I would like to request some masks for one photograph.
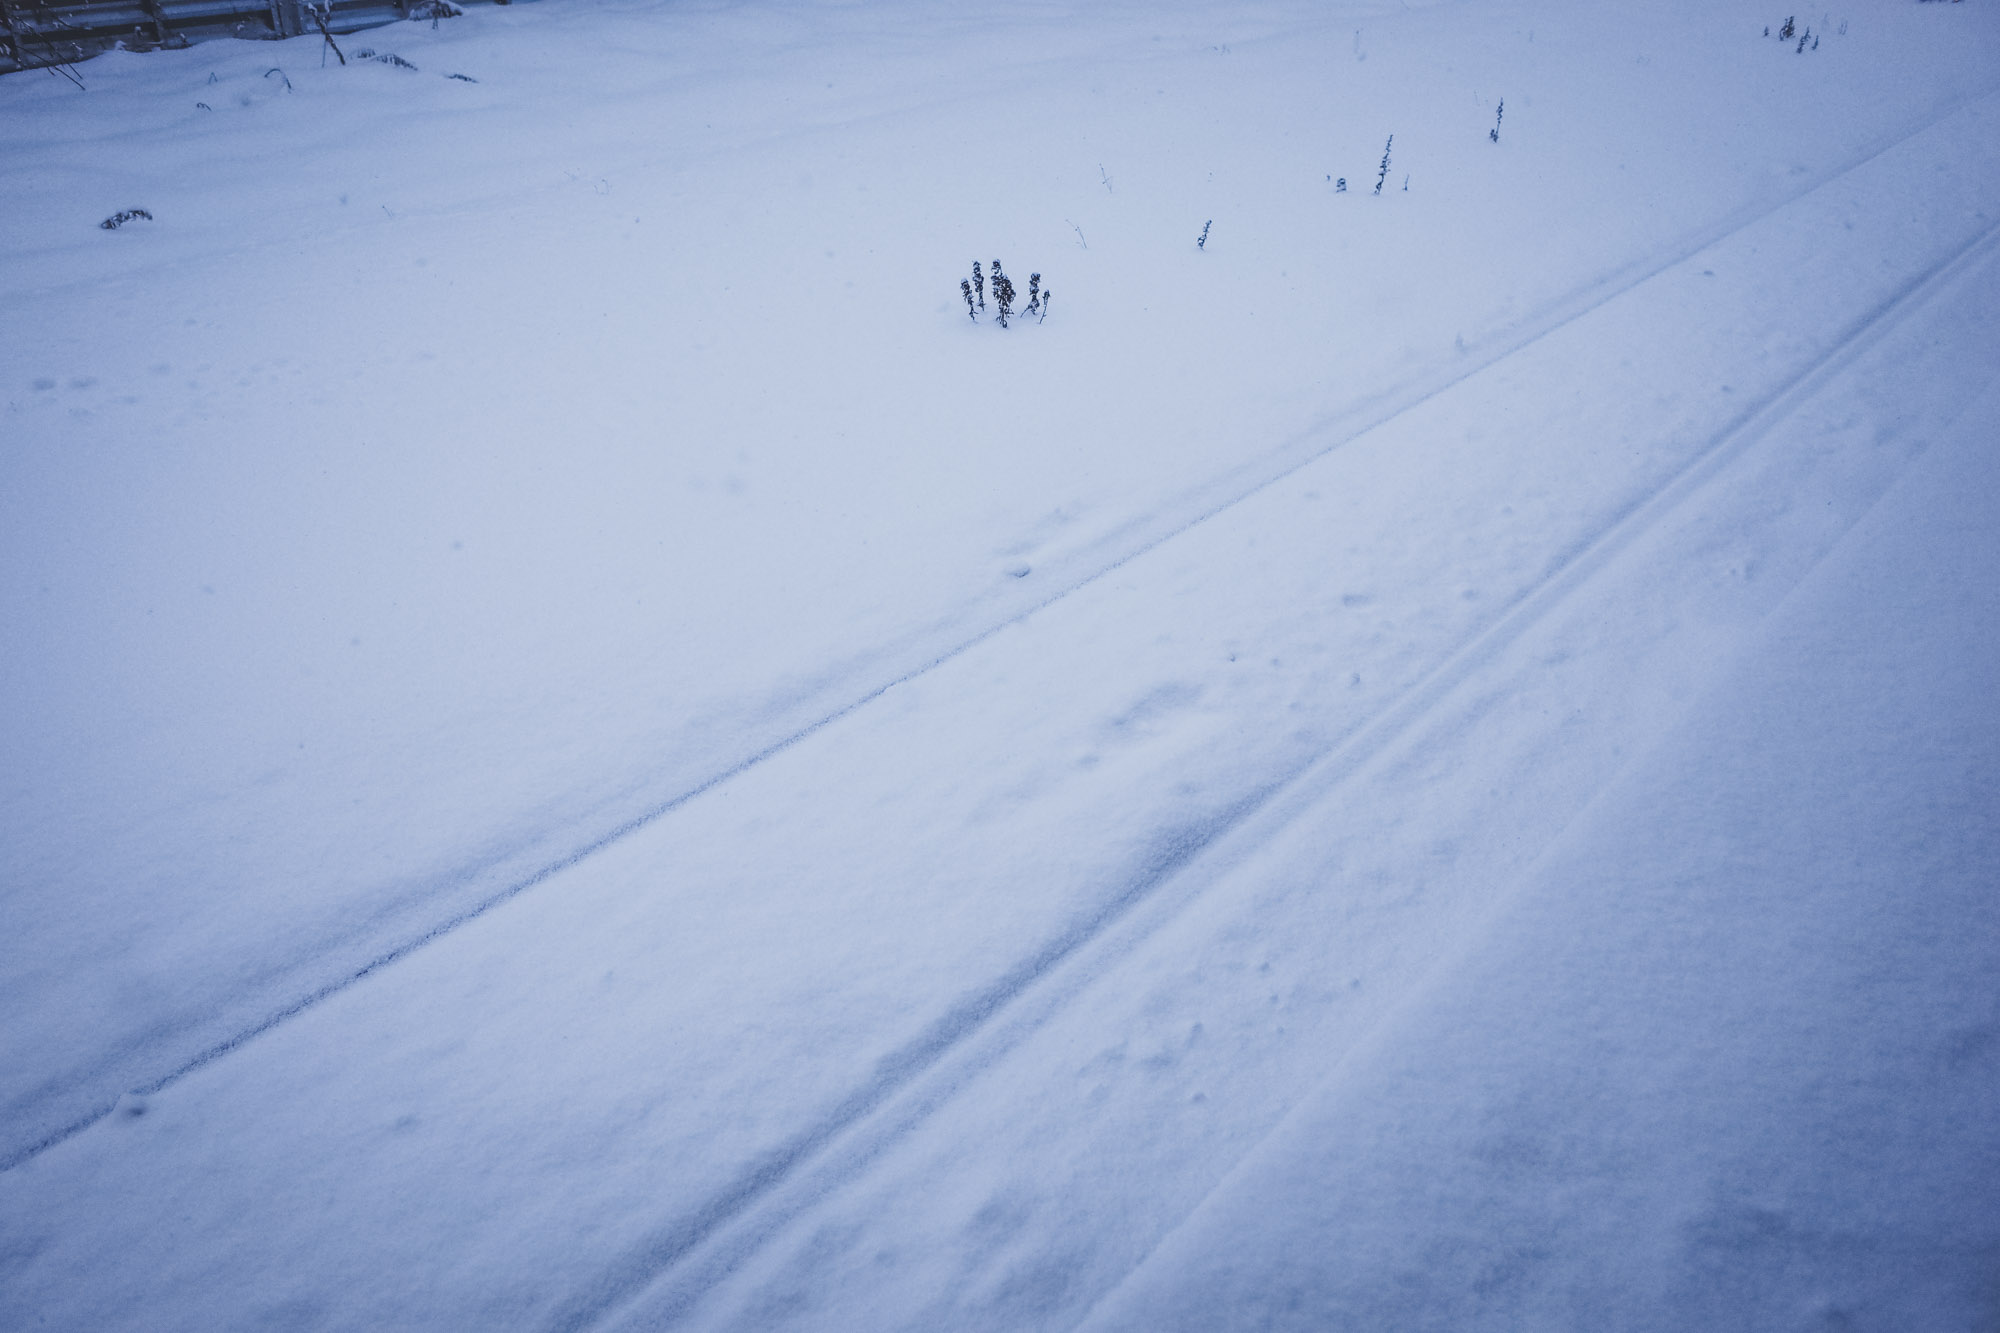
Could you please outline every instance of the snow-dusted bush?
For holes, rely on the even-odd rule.
[[[971,279],[961,279],[959,286],[961,297],[966,305],[969,319],[976,321],[978,312],[985,309],[985,290],[990,280],[999,326],[1006,329],[1014,315],[1014,304],[1017,293],[1000,260],[996,259],[991,262],[990,271],[983,271],[977,260],[972,264],[973,273]],[[1022,314],[1038,316],[1038,322],[1046,319],[1051,292],[1041,287],[1041,273],[1035,272],[1029,276],[1029,301]]]
[[[998,322],[1003,329],[1008,327],[1015,291],[1010,279],[1002,270],[1001,263],[997,258],[992,263],[990,273]]]

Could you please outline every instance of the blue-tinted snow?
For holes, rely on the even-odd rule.
[[[314,42],[209,45],[0,80],[15,164],[0,282],[0,693],[0,1323],[57,1327],[1052,1327],[1367,1317],[1371,1323],[1952,1327],[1992,1320],[1991,1257],[1993,934],[1977,900],[1991,851],[1990,495],[1999,162],[1994,21],[1975,3],[1836,14],[1800,53],[1732,4],[1097,6],[675,5],[505,7],[370,35],[419,68],[326,64]],[[957,277],[995,255],[1058,292],[1051,319],[1006,331],[965,319]]]

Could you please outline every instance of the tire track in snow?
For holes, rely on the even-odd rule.
[[[514,876],[441,918],[389,944],[369,947],[363,930],[269,969],[273,986],[345,951],[349,960],[324,979],[188,1055],[166,1055],[166,1072],[129,1076],[81,1113],[25,1144],[0,1149],[0,1173],[30,1160],[107,1116],[124,1090],[151,1096],[356,983],[806,740],[900,686],[936,669],[1355,440],[1438,397],[1645,283],[1931,131],[1962,111],[1996,96],[1990,91],[1950,103],[1917,127],[1873,143],[1846,164],[1809,180],[1773,204],[1751,205],[1556,300],[1454,365],[1328,417],[1251,466],[1235,468],[1163,505],[1163,518],[1124,527],[1050,569],[1054,589],[1010,603],[984,625],[943,624],[935,638],[890,657],[887,678],[692,785],[660,797],[572,844],[570,849]],[[143,1042],[166,1046],[215,1021],[212,1017],[156,1028],[138,1043],[123,1044],[92,1068],[67,1076],[52,1097],[95,1079],[114,1080],[121,1069],[143,1061]],[[466,889],[508,864],[505,856],[468,867],[444,882]],[[516,840],[516,847],[540,841],[532,836]]]
[[[1902,321],[1999,249],[2000,225],[1994,223],[1848,322],[1827,347],[1716,431],[1674,471],[1557,554],[1544,576],[1518,592],[1446,657],[1382,709],[1308,761],[1251,792],[1207,825],[1185,830],[1162,846],[1142,872],[1077,923],[943,1016],[929,1030],[878,1065],[872,1078],[817,1122],[747,1168],[731,1186],[659,1231],[556,1315],[551,1328],[577,1331],[626,1314],[648,1327],[673,1323],[775,1235],[855,1178],[879,1155],[1032,1032],[1236,864],[1415,727],[1464,683],[1550,614],[1632,543],[1698,494],[1718,472],[1756,445]]]

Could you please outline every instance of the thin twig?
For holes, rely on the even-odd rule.
[[[65,58],[59,53],[55,40],[45,31],[38,29],[28,29],[16,19],[12,24],[15,56],[25,69],[36,67],[28,62],[28,53],[22,42],[24,36],[38,38],[46,53],[46,63],[40,66],[70,81],[80,90],[85,90],[85,85],[74,65],[74,60]],[[44,6],[37,6],[37,13],[41,22],[53,24],[55,28],[74,32],[79,31],[61,16]],[[77,57],[82,55],[82,46],[76,43]],[[15,18],[10,7],[10,18]]]
[[[323,10],[316,8],[312,10],[317,25],[322,33],[326,45],[332,48],[343,68],[347,63],[343,54],[331,36]]]

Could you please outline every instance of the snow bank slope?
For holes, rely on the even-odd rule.
[[[1760,38],[1734,4],[1639,6],[1619,25],[1588,6],[1464,7],[1021,8],[943,17],[932,8],[627,3],[506,8],[370,37],[419,68],[327,63],[313,40],[93,60],[85,93],[42,75],[0,84],[18,182],[0,274],[7,452],[0,459],[0,688],[14,702],[1,732],[0,863],[11,927],[0,939],[4,1036],[0,1124],[9,1161],[480,907],[1349,433],[1911,134],[1987,87],[1995,64],[1983,10],[1872,15],[1803,56]],[[969,260],[999,256],[1056,288],[1058,316],[1013,338],[964,320],[953,289]],[[1963,203],[1925,187],[1880,202],[1907,233]],[[1389,133],[1410,190],[1364,191]],[[96,220],[137,204],[156,220],[102,233]]]
[[[1619,28],[1572,4],[1351,18],[1361,10],[1013,12],[945,23],[900,10],[629,5],[510,11],[397,42],[422,70],[290,68],[294,91],[216,52],[237,102],[95,143],[90,190],[171,150],[240,212],[115,233],[64,234],[65,188],[39,193],[8,297],[47,315],[44,341],[4,334],[51,370],[10,399],[5,523],[8,719],[3,1027],[10,1162],[0,1201],[0,1321],[86,1328],[707,1325],[1015,1328],[1080,1320],[1486,910],[1971,399],[2000,355],[1992,304],[2000,161],[1984,10],[1912,6],[1805,56],[1758,37],[1733,6],[1655,6]],[[999,233],[1063,255],[1056,318],[1004,334],[955,306],[956,274]],[[1387,116],[1412,189],[1333,194]],[[316,106],[372,125],[373,154],[291,143]],[[149,360],[177,326],[210,358],[187,392]],[[196,65],[108,64],[129,110]],[[67,108],[14,84],[53,171]],[[1522,80],[1498,144],[1485,137],[1489,73]],[[269,294],[300,273],[313,278],[313,322]],[[440,121],[414,137],[392,104]]]
[[[1986,429],[1954,394],[1940,404],[1922,368],[1943,359],[2000,360],[1991,308],[2000,274],[1990,247],[1892,327],[1734,444],[1720,465],[1655,502],[1416,690],[1395,701],[993,1021],[663,1276],[616,1327],[645,1328],[692,1307],[704,1326],[740,1328],[1068,1326],[1155,1246],[1310,1086],[1344,1061],[1489,924],[1542,853],[1755,636],[1757,623],[1819,561],[1923,444]],[[1290,557],[1269,512],[1251,524],[1277,567]],[[1184,594],[1177,605],[1208,621],[1224,614]],[[1241,559],[1208,566],[1247,572]]]
[[[1935,448],[1773,617],[1759,643],[1703,700],[1691,719],[1615,785],[1520,888],[1493,932],[1345,1062],[1085,1325],[1091,1329],[1328,1328],[1983,1328],[2000,1312],[1994,1277],[2000,1242],[2000,901],[1992,891],[2000,850],[2000,694],[2000,397],[1990,396],[1948,443]]]
[[[1930,234],[1930,269],[1884,273],[1882,290],[1831,292],[1811,328],[1792,327],[1810,265],[1743,262],[1823,235],[1784,216],[1697,257],[859,710],[525,895],[11,1172],[4,1208],[13,1310],[81,1328],[251,1324],[265,1310],[334,1326],[659,1324],[1012,1328],[1080,1319],[1326,1068],[1420,982],[1440,950],[1477,933],[1503,887],[1662,725],[1977,390],[1926,367],[1997,359],[1992,241]],[[1723,277],[1772,322],[1696,318]],[[1918,144],[1879,169],[1937,175]],[[1640,352],[1665,345],[1685,378],[1668,383]],[[1751,375],[1724,393],[1705,356]]]

